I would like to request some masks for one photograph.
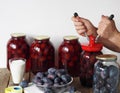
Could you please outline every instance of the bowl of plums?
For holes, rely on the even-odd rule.
[[[61,69],[49,68],[48,71],[44,72],[39,72],[35,75],[33,79],[33,83],[39,88],[45,92],[43,93],[64,93],[65,91],[69,91],[67,90],[72,86],[70,86],[73,81],[73,78],[69,75],[65,69]]]

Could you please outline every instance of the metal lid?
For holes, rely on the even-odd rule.
[[[45,40],[51,38],[49,36],[41,35],[39,36],[34,37],[34,39],[39,40]]]
[[[23,33],[12,33],[11,36],[14,37],[22,37],[27,36]]]
[[[78,37],[76,36],[69,35],[71,36],[64,36],[63,38],[66,40],[73,40],[78,39]]]
[[[102,54],[104,55],[100,55],[96,56],[96,59],[105,60],[117,60],[117,56],[112,54]]]

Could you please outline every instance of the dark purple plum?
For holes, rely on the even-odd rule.
[[[40,79],[39,77],[35,76],[32,81],[32,82],[36,83],[41,81],[41,77]]]
[[[38,72],[36,75],[36,77],[38,77],[42,79],[45,75],[43,72]]]
[[[37,84],[37,86],[41,85],[45,85],[44,84],[43,80],[39,80],[36,84]]]
[[[53,86],[54,82],[50,79],[47,79],[47,82],[44,82],[44,86],[49,87]]]
[[[119,73],[118,68],[112,65],[110,66],[109,67],[109,77],[112,77],[110,78],[117,76]]]
[[[67,75],[62,75],[61,78],[63,82],[67,83],[71,81],[71,79],[70,75],[66,74]]]
[[[60,83],[62,81],[61,78],[57,77],[54,79],[54,83]]]
[[[111,89],[115,89],[118,85],[117,81],[118,82],[116,79],[112,78],[108,78],[107,81],[107,85],[108,83]]]
[[[97,75],[93,75],[93,80],[94,82],[92,83],[97,83],[100,77]]]
[[[49,74],[55,74],[56,70],[55,68],[49,68],[48,71]]]
[[[24,80],[22,82],[21,81],[19,85],[23,88],[27,87],[28,85],[28,81]]]
[[[56,78],[56,74],[49,74],[48,73],[47,78],[54,80]]]
[[[67,74],[67,71],[64,69],[60,69],[56,71],[55,74],[59,77],[61,77],[61,75]]]
[[[118,89],[117,88],[115,89],[111,89],[110,93],[119,93]]]
[[[98,89],[104,86],[105,82],[102,80],[98,80],[98,82],[96,84],[96,88],[98,88]]]
[[[60,85],[62,85],[66,84],[66,83],[62,81],[61,80]]]
[[[103,86],[100,90],[99,89],[100,93],[109,93],[109,91],[104,87]]]
[[[103,66],[102,70],[103,69],[102,71],[101,69],[101,78],[103,79],[107,79],[105,78],[109,77],[109,70],[107,66]]]

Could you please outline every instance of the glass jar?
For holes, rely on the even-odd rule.
[[[58,61],[59,66],[57,67],[62,68],[63,68],[67,70],[70,75],[74,77],[79,76],[80,69],[79,65],[80,67],[80,54],[82,51],[80,43],[78,41],[78,37],[74,36],[66,36],[65,35],[64,40],[60,46],[59,45],[58,55],[59,53],[58,57],[59,63]]]
[[[103,54],[105,55],[100,55],[96,57],[98,60],[95,64],[94,67],[94,76],[93,81],[94,79],[93,87],[94,93],[120,93],[118,92],[119,80],[119,66],[116,61],[117,60],[117,56],[110,54]]]
[[[31,45],[30,50],[30,55],[31,65],[31,69],[33,73],[34,74],[35,74],[40,71],[43,72],[45,72],[49,69],[47,68],[54,67],[55,65],[55,51],[53,46],[49,39],[51,37],[45,36],[38,36],[34,38],[34,40]]]
[[[19,58],[23,58],[26,59],[26,63],[27,61],[26,66],[26,71],[29,71],[30,67],[29,58],[29,46],[27,42],[26,41],[26,35],[23,33],[13,33],[12,32],[11,37],[7,44],[7,67],[9,70],[9,60],[15,58],[15,59]]]
[[[87,45],[82,45],[83,52],[81,53],[80,64],[80,77],[79,75],[80,79],[81,85],[85,87],[92,87],[93,81],[94,67],[95,62],[97,61],[96,56],[102,54],[101,50],[102,48],[102,44],[95,42],[95,37],[91,35],[90,37],[89,35],[89,44]]]

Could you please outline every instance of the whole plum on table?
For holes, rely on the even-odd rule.
[[[28,81],[24,80],[22,82],[21,81],[19,85],[23,88],[28,87]]]

